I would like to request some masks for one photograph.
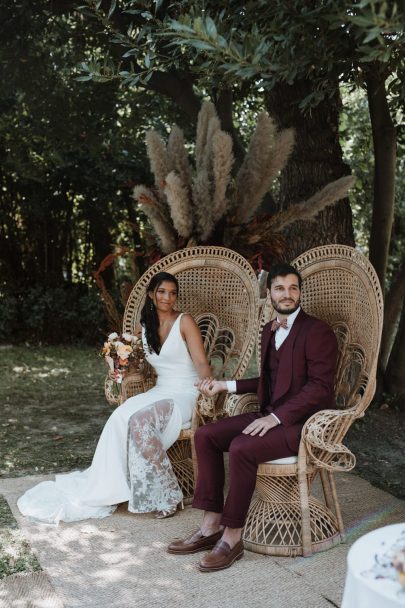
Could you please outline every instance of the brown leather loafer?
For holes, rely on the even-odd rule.
[[[197,531],[185,539],[176,540],[169,544],[167,551],[173,554],[183,555],[190,554],[213,548],[222,535],[224,530],[221,530],[209,536],[203,536],[200,528]]]
[[[241,540],[231,549],[227,541],[219,540],[211,552],[204,556],[199,563],[199,570],[203,572],[210,572],[225,569],[229,567],[237,560],[241,559],[244,552],[243,541]]]

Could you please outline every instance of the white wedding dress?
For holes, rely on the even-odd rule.
[[[17,505],[22,514],[38,521],[54,524],[108,516],[114,511],[118,503],[129,501],[129,510],[135,512],[148,512],[168,509],[181,500],[181,492],[165,452],[176,440],[182,428],[189,427],[198,392],[194,385],[198,376],[180,331],[181,313],[175,321],[163,345],[159,354],[149,352],[143,328],[142,335],[147,361],[155,368],[158,376],[156,386],[144,393],[130,398],[112,413],[102,432],[90,467],[84,471],[56,475],[55,481],[41,482],[19,498]]]

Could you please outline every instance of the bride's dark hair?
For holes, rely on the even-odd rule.
[[[178,282],[175,276],[166,272],[159,272],[152,278],[146,290],[147,293],[145,303],[141,311],[140,322],[145,329],[146,340],[151,352],[153,351],[159,354],[161,347],[160,337],[158,332],[159,324],[159,320],[154,302],[149,296],[149,294],[154,295],[159,286],[165,281],[173,283],[176,287],[177,295],[179,290]]]

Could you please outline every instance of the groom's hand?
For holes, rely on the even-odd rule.
[[[275,427],[279,424],[275,417],[270,414],[270,415],[260,418],[256,419],[251,423],[242,431],[244,434],[264,436],[269,430]]]
[[[226,381],[222,381],[216,380],[212,378],[207,378],[197,382],[195,385],[198,389],[204,396],[211,397],[220,392],[226,391],[227,389]]]

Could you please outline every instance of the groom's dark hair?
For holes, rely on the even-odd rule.
[[[297,276],[299,284],[299,288],[301,289],[302,283],[302,278],[298,270],[293,266],[284,262],[280,262],[282,263],[277,263],[272,266],[268,274],[267,279],[267,288],[270,289],[273,280],[278,276],[284,277],[290,274]]]

